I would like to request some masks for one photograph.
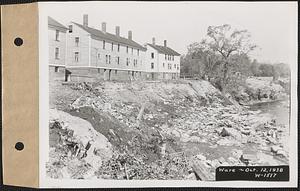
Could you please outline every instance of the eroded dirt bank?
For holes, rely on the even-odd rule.
[[[47,165],[48,176],[53,177],[120,179],[195,179],[210,180],[214,179],[214,172],[217,167],[223,165],[275,165],[288,163],[288,150],[286,146],[287,128],[284,124],[278,124],[272,116],[249,110],[245,107],[234,105],[207,81],[179,81],[170,83],[165,82],[129,83],[108,82],[90,83],[71,83],[63,84],[56,82],[50,83],[50,115],[56,115],[56,117],[50,117],[50,145],[51,149],[50,160]],[[195,176],[195,166],[200,166],[207,173],[206,177]],[[79,130],[87,133],[84,139],[74,135]],[[104,148],[97,144],[98,139],[108,146]],[[81,120],[82,126],[75,125],[76,120]],[[96,162],[90,159],[97,158]]]

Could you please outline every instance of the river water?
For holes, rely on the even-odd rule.
[[[286,125],[289,129],[290,113],[290,108],[289,99],[285,99],[287,100],[281,100],[266,102],[257,103],[249,106],[249,110],[256,111],[260,111],[260,114],[269,114],[273,115],[276,120],[276,123]]]
[[[257,152],[257,145],[247,145],[243,148],[234,146],[223,146],[219,145],[216,147],[211,147],[209,143],[193,143],[187,142],[189,143],[182,143],[184,149],[187,155],[194,155],[197,153],[205,153],[206,157],[211,160],[217,158],[222,157],[227,158],[231,156],[231,151],[234,149],[241,149],[246,152],[252,152],[257,154],[261,160],[266,161],[268,165],[285,165],[289,163],[286,159],[282,159],[275,156],[270,151],[266,153],[264,152]],[[290,110],[289,99],[284,100],[279,100],[267,102],[262,102],[247,106],[248,109],[254,111],[259,111],[258,115],[263,115],[265,114],[272,115],[278,125],[282,124],[286,126],[286,130],[281,138],[281,141],[283,145],[284,150],[288,152],[289,148],[289,119]]]

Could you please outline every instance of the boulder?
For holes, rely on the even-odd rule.
[[[190,137],[188,142],[201,142],[201,138],[197,136],[192,136]]]
[[[276,153],[276,155],[283,156],[283,157],[287,157],[287,152],[282,149],[279,149]]]
[[[214,168],[218,168],[216,167],[220,166],[221,163],[220,163],[218,159],[215,159],[211,161],[211,166]]]
[[[229,131],[228,133],[227,129],[223,128],[221,132],[220,131],[220,136],[224,137],[229,136],[230,136]]]
[[[242,137],[241,133],[239,133],[241,132],[233,128],[223,128],[220,134],[220,136],[224,137],[229,136],[233,137],[238,140],[240,140]]]
[[[68,168],[72,168],[74,169],[78,168],[79,164],[84,163],[91,167],[86,170],[84,176],[92,176],[99,168],[104,160],[108,160],[112,155],[112,146],[105,136],[95,130],[89,122],[85,120],[78,117],[73,116],[65,112],[54,109],[50,109],[49,114],[49,123],[55,121],[61,124],[69,124],[65,127],[65,131],[69,133],[63,134],[60,139],[62,139],[61,142],[58,142],[57,145],[61,144],[61,146],[65,147],[71,156],[66,155],[68,163]],[[72,175],[66,175],[67,171],[63,171],[63,178],[67,177]],[[56,150],[53,150],[55,156]]]
[[[242,128],[241,133],[245,135],[250,135],[252,133],[250,132],[252,131],[243,129]]]
[[[279,150],[283,149],[279,146],[277,146],[275,145],[271,147],[271,152],[275,153],[276,154]]]

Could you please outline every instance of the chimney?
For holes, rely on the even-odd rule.
[[[152,44],[155,45],[155,38],[153,36],[152,40]]]
[[[131,40],[132,40],[132,31],[130,31],[132,30],[128,31],[128,39]]]
[[[167,47],[167,40],[164,40],[164,47]]]
[[[102,22],[102,32],[106,33],[106,22]]]
[[[116,26],[115,31],[116,29],[115,33],[116,31],[116,36],[118,36],[119,38],[120,34],[120,26]]]
[[[89,15],[85,14],[83,16],[83,26],[88,26],[88,16]]]

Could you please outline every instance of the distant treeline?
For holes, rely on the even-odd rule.
[[[252,62],[247,55],[235,55],[236,63],[236,67],[232,68],[235,72],[239,72],[241,74],[245,76],[268,77],[273,77],[275,80],[279,77],[290,77],[290,68],[288,64],[282,63],[276,63],[274,64],[258,62],[254,59]],[[203,79],[206,77],[213,75],[210,73],[214,73],[217,71],[210,71],[206,69],[205,61],[189,53],[182,56],[181,59],[181,74],[193,75]]]
[[[283,63],[271,64],[263,63],[259,63],[255,60],[251,63],[250,67],[251,73],[254,76],[260,76],[267,77],[265,76],[277,78],[280,77],[288,77],[290,74],[290,69],[288,64]]]

